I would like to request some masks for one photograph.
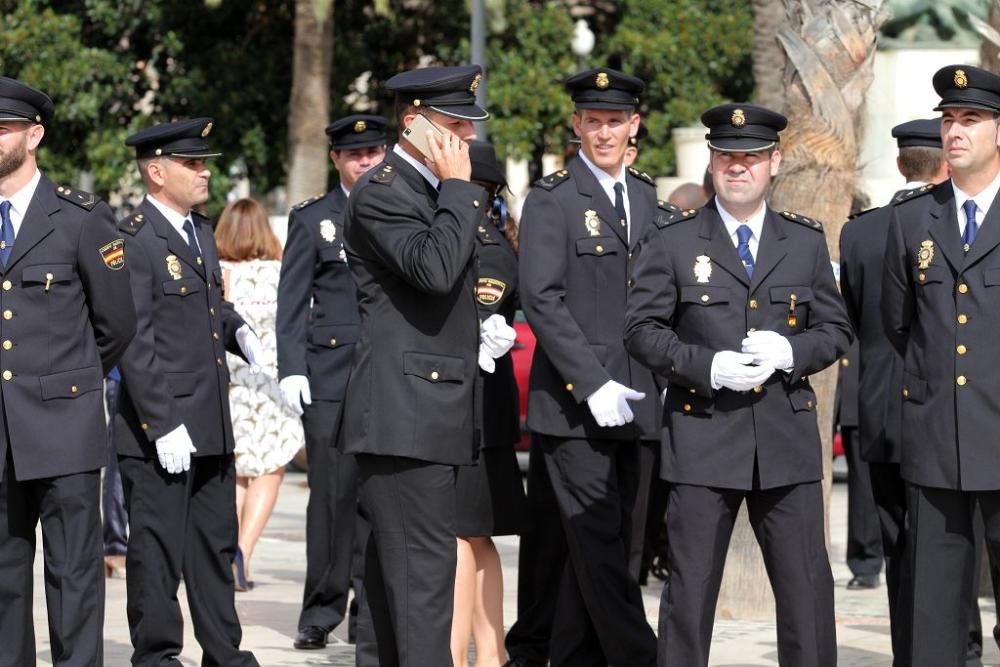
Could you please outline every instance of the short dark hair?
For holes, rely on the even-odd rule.
[[[902,174],[907,181],[921,181],[928,182],[938,173],[945,158],[943,150],[939,148],[926,146],[910,146],[901,148],[898,153],[899,159],[899,167]]]

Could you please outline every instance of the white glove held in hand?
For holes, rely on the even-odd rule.
[[[772,331],[751,331],[742,342],[742,352],[753,356],[756,364],[770,366],[776,370],[789,371],[793,370],[793,352],[790,343],[786,337]]]
[[[512,348],[516,338],[516,330],[507,324],[505,319],[502,315],[494,314],[481,323],[480,333],[481,349],[485,351],[494,359],[501,357]]]
[[[249,364],[251,374],[259,373],[261,369],[259,363],[263,357],[263,349],[258,337],[248,325],[246,323],[237,330],[236,335],[237,342]]]
[[[196,450],[185,426],[181,425],[155,441],[155,445],[160,465],[170,474],[177,474],[190,470],[191,456]]]
[[[628,400],[641,400],[645,398],[645,393],[637,391],[614,381],[609,380],[586,399],[590,410],[597,423],[602,427],[619,426],[629,423],[633,420],[633,413],[628,404]]]
[[[279,388],[282,394],[283,399],[286,405],[295,416],[301,416],[303,413],[303,405],[311,405],[311,395],[308,378],[302,375],[292,375],[284,378],[279,382]]]
[[[714,355],[711,367],[711,385],[713,389],[727,388],[732,390],[741,392],[750,390],[766,381],[774,372],[774,368],[770,366],[751,366],[754,360],[752,355],[731,351],[720,351]]]

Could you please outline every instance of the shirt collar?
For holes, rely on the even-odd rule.
[[[627,191],[627,185],[626,178],[627,170],[622,163],[620,172],[617,178],[613,176],[593,163],[581,149],[577,155],[593,174],[603,188],[608,192],[613,192],[614,184],[621,182]]]
[[[971,198],[975,201],[978,211],[982,212],[984,218],[988,212],[1000,188],[1000,173],[998,173],[991,183],[982,191],[974,197],[971,197],[965,193],[956,185],[954,180],[951,181],[953,187],[956,205],[959,211],[961,211],[965,201]]]
[[[423,162],[418,160],[407,152],[397,143],[393,148],[393,153],[399,156],[420,173],[430,184],[433,188],[438,189],[441,180],[436,176],[431,171]]]
[[[183,234],[183,226],[186,220],[190,219],[190,210],[186,216],[179,213],[154,197],[153,195],[147,193],[146,198],[167,220],[178,232]],[[185,235],[181,238],[187,238]]]
[[[344,193],[345,197],[349,198],[351,191],[342,184],[344,183],[340,183],[339,186],[343,193]]]
[[[12,219],[23,220],[24,217],[40,181],[41,173],[37,168],[34,174],[29,182],[8,199],[11,203],[12,213]]]
[[[760,242],[763,225],[767,209],[766,203],[762,203],[759,209],[745,221],[739,220],[724,208],[716,195],[716,206],[730,236],[735,239],[737,230],[741,225],[746,224],[751,230],[754,238],[758,243]]]

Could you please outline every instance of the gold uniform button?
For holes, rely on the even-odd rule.
[[[432,371],[430,375],[430,378],[435,381],[439,379],[440,376],[438,371]]]
[[[12,288],[12,284],[10,280],[6,280],[2,282],[2,287],[4,291],[8,291]]]
[[[956,381],[957,385],[961,386],[965,386],[967,383],[967,379],[965,376],[961,375],[956,378]]]
[[[214,307],[210,307],[209,309],[211,317],[215,315]]]
[[[4,370],[2,374],[3,380],[7,381],[11,380],[13,376],[12,372],[9,370]]]
[[[967,315],[963,314],[959,314],[957,318],[958,323],[963,325],[967,323],[968,319]]]
[[[966,354],[967,350],[966,346],[961,344],[957,346],[956,350],[959,355],[963,355]]]
[[[959,293],[964,294],[968,293],[968,285],[964,283],[960,284],[959,283],[958,289]]]
[[[683,410],[686,412],[691,412],[692,408],[691,404],[687,404],[687,403],[683,405]]]
[[[201,257],[197,257],[196,260],[197,264],[201,265],[203,263]]]
[[[337,342],[336,338],[331,338],[329,342],[329,344],[331,347],[336,345],[337,343]]]
[[[78,392],[78,386],[74,385],[72,385],[70,389],[71,393],[75,393],[74,394]]]
[[[813,407],[813,401],[811,400],[807,400],[806,405],[808,409],[812,409]]]
[[[480,206],[480,202],[477,200],[473,200],[473,204],[474,208],[478,208]]]
[[[12,319],[13,315],[12,311],[8,309],[3,311],[3,319],[8,320]]]
[[[567,391],[572,392],[574,388],[574,386],[572,383],[568,383],[565,387]]]
[[[842,367],[846,367],[849,366],[849,361],[847,358],[843,358],[840,363]]]
[[[902,391],[902,394],[904,398],[908,397],[909,395],[908,389],[904,388]]]
[[[758,307],[758,301],[755,299],[751,299],[749,302],[749,308],[755,311]]]
[[[186,294],[188,290],[187,289],[184,285],[180,289],[180,294],[184,295],[185,294]]]
[[[148,423],[142,423],[141,426],[142,430],[146,431],[149,427]]]
[[[601,253],[603,253],[604,249],[602,245],[597,245],[595,248],[596,252],[600,254]]]
[[[926,277],[926,275],[922,272],[918,274],[918,281],[922,282],[925,281]]]
[[[692,394],[696,394],[696,389],[692,387],[692,388],[689,389],[689,392]]]
[[[222,365],[223,367],[223,361],[221,357],[217,357],[216,362],[217,360],[217,365],[221,367]]]
[[[756,394],[762,393],[763,389],[762,385],[758,385],[753,388],[754,393],[758,393]]]
[[[8,340],[4,340],[2,344],[2,346],[4,350],[8,350],[12,349],[13,345],[12,341]]]
[[[217,332],[213,332],[213,339],[217,341],[220,340],[220,337],[218,333]]]
[[[710,296],[707,294],[705,294],[701,296],[701,301],[706,303],[710,300]]]

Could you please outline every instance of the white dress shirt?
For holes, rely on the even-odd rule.
[[[393,153],[399,156],[416,169],[435,189],[439,189],[440,180],[422,161],[418,160],[408,153],[397,143],[393,148]]]
[[[36,169],[32,179],[23,187],[6,201],[10,201],[11,205],[10,216],[14,233],[15,239],[41,178],[41,172]],[[0,202],[5,201],[0,197]]]
[[[746,224],[750,229],[752,233],[748,245],[755,262],[758,256],[758,250],[767,208],[765,203],[762,203],[759,209],[746,220],[739,220],[724,208],[717,196],[716,203],[720,215],[735,247],[739,244],[737,231],[740,226]]]
[[[990,207],[1000,188],[1000,172],[985,189],[975,196],[971,197],[960,189],[953,180],[951,181],[953,188],[960,236],[964,236],[966,224],[966,217],[963,207],[967,199],[973,199],[976,204],[976,221],[981,228]]]
[[[188,243],[188,237],[183,224],[188,220],[192,220],[192,228],[194,228],[194,224],[190,214],[184,215],[171,208],[158,200],[152,195],[147,193],[146,197],[149,202],[155,206],[177,232],[185,243]],[[195,233],[195,242],[198,247],[198,253],[201,254],[200,244]]]
[[[623,187],[623,195],[624,207],[626,214],[626,238],[629,238],[629,230],[631,222],[630,200],[629,200],[627,180],[626,179],[627,170],[623,164],[617,177],[610,174],[593,163],[581,149],[577,155],[593,174],[613,205],[616,198],[614,187],[616,183],[621,183]]]

